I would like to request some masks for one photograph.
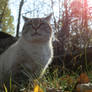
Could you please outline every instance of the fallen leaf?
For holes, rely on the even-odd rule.
[[[34,90],[34,92],[43,92],[42,88],[40,87],[38,86],[40,85],[35,85]]]
[[[83,91],[86,92],[92,92],[92,90],[85,90],[87,91]]]
[[[82,73],[82,75],[81,73],[78,79],[78,83],[88,83],[89,81],[88,75],[86,73]]]

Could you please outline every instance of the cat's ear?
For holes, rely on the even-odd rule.
[[[29,20],[30,19],[24,16],[22,16],[24,21],[25,21],[25,22]]]
[[[51,18],[53,14],[54,13],[52,13],[48,15],[45,19],[47,22],[50,22]]]

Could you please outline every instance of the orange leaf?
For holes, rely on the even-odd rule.
[[[83,91],[86,92],[92,92],[92,90],[85,90],[87,91]]]
[[[78,82],[81,83],[88,83],[89,81],[89,79],[86,73],[81,73],[78,79]]]

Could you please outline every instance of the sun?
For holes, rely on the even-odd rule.
[[[87,0],[89,5],[92,7],[92,0]]]

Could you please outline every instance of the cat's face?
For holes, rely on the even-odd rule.
[[[32,18],[32,19],[24,17],[25,23],[23,28],[22,35],[24,39],[30,42],[36,43],[49,41],[50,37],[51,37],[52,33],[51,27],[49,23],[51,16],[50,14],[48,17],[44,18]]]

